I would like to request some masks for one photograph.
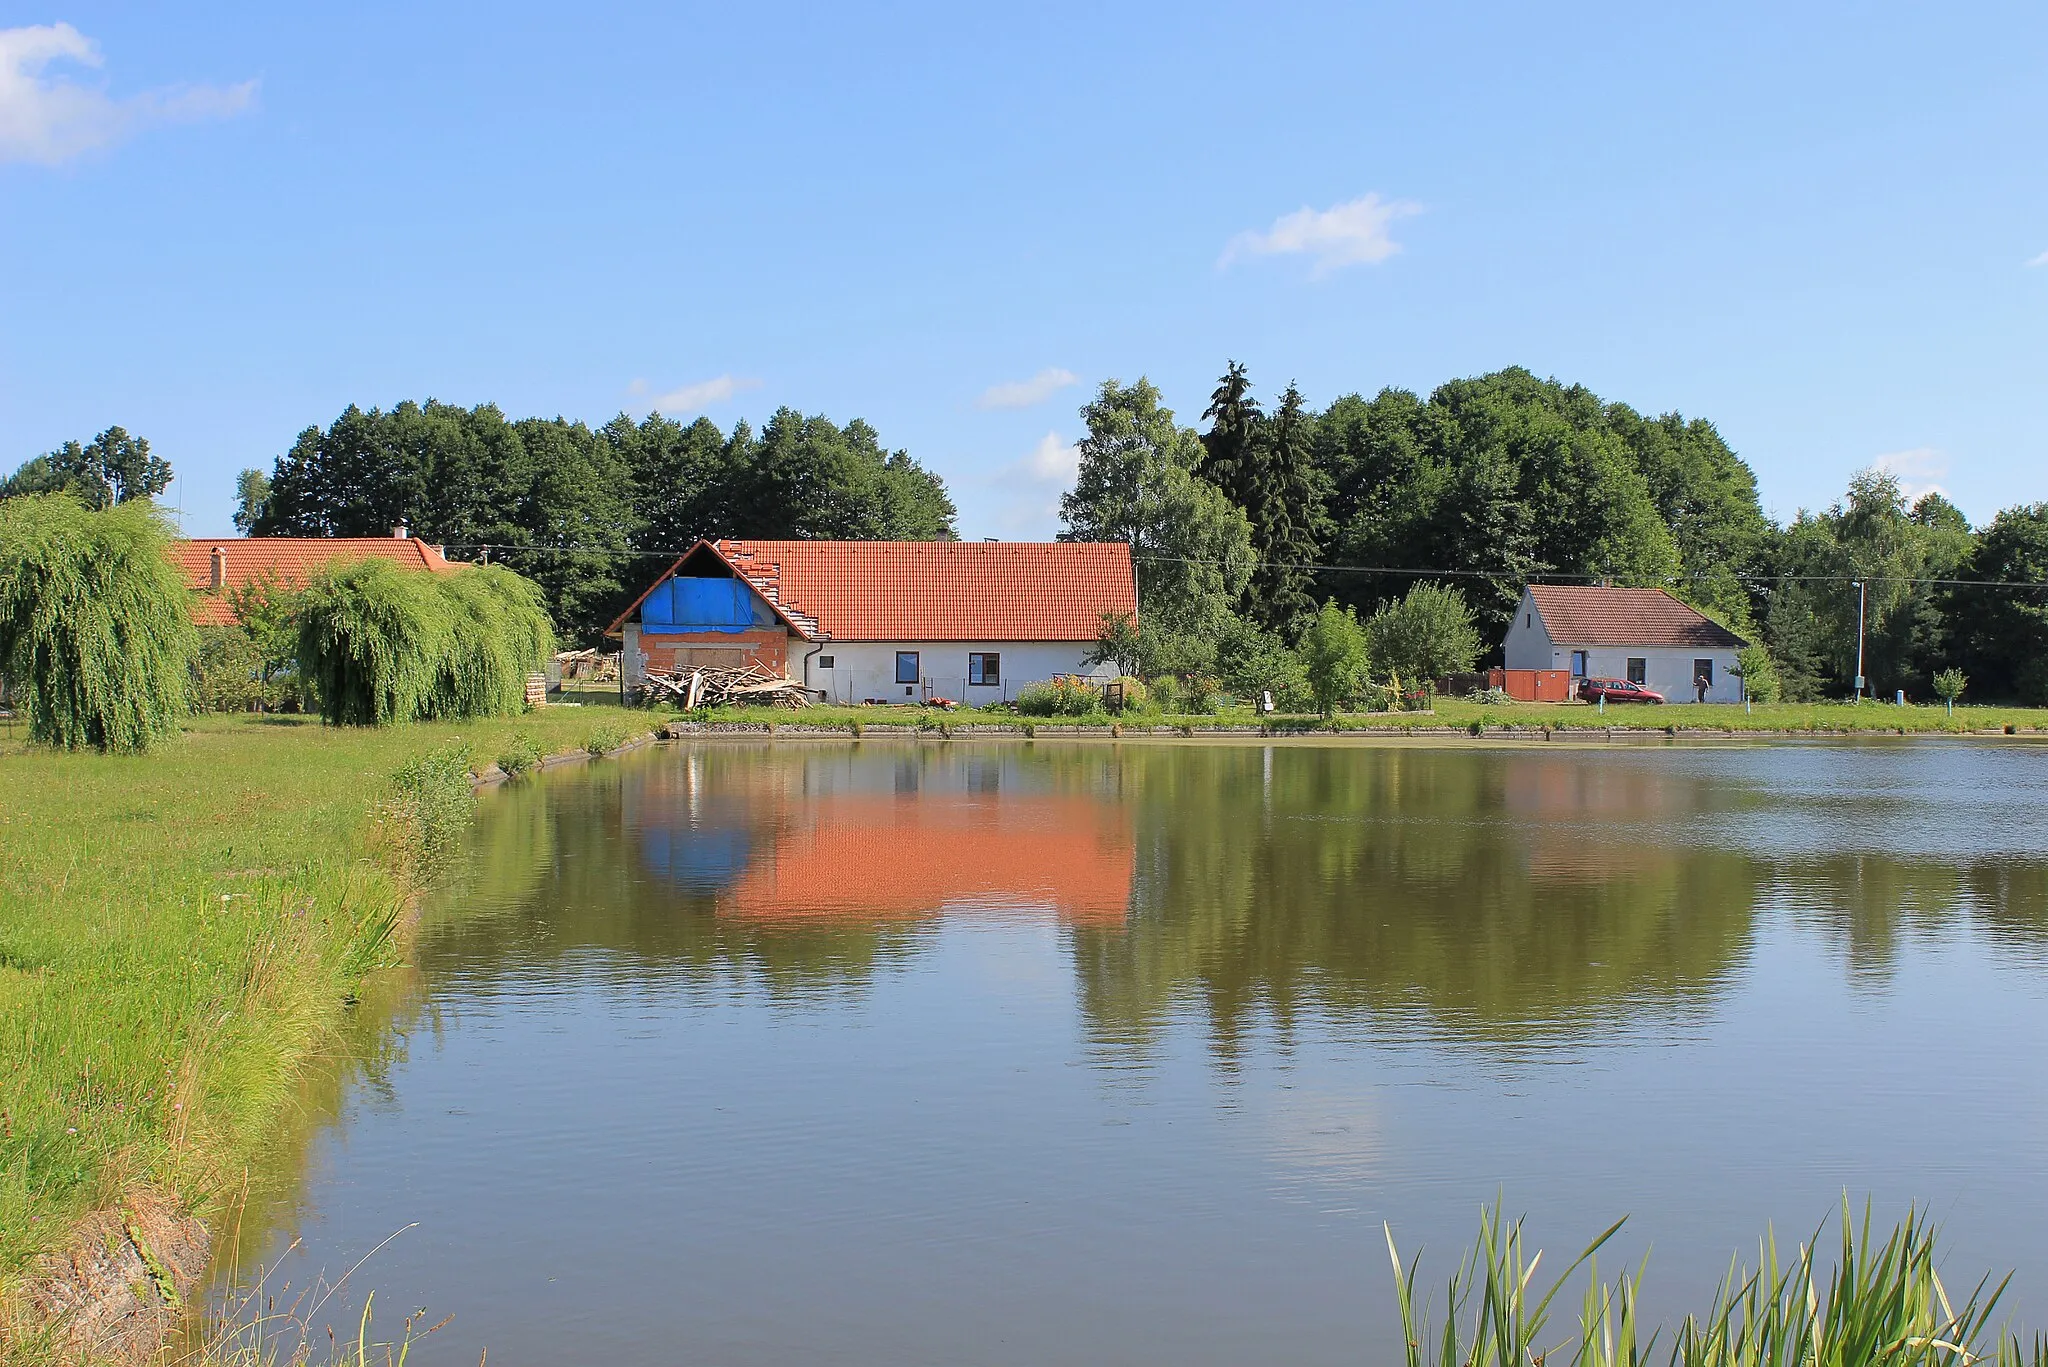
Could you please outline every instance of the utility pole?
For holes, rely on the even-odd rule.
[[[1859,579],[1854,582],[1859,594],[1857,644],[1855,678],[1855,700],[1860,703],[1865,687],[1864,663],[1867,586],[1865,580]]]

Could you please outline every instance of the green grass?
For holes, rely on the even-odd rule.
[[[1482,1213],[1479,1243],[1449,1272],[1440,1306],[1418,1280],[1419,1259],[1404,1265],[1390,1228],[1387,1232],[1408,1367],[1524,1367],[1549,1362],[1581,1367],[1639,1367],[1659,1360],[1673,1367],[1964,1367],[1981,1361],[2003,1367],[2048,1367],[2048,1337],[2030,1343],[1994,1320],[2006,1283],[1985,1278],[1953,1297],[1939,1276],[1936,1231],[1914,1212],[1879,1241],[1868,1208],[1859,1222],[1845,1200],[1839,1216],[1839,1254],[1828,1264],[1821,1231],[1784,1260],[1772,1233],[1763,1237],[1753,1269],[1735,1260],[1705,1313],[1685,1317],[1659,1351],[1659,1332],[1640,1322],[1636,1306],[1647,1264],[1608,1283],[1599,1275],[1597,1252],[1621,1227],[1617,1221],[1542,1289],[1535,1283],[1541,1253],[1528,1248],[1520,1221],[1507,1221],[1500,1203]],[[1574,1326],[1551,1330],[1552,1307],[1583,1267],[1586,1277]]]
[[[469,793],[456,756],[480,765],[528,744],[548,754],[582,750],[594,725],[589,710],[546,709],[521,719],[361,730],[324,728],[312,718],[241,715],[195,718],[183,735],[148,755],[112,756],[31,748],[0,726],[0,1060],[0,1301],[36,1253],[62,1243],[76,1219],[136,1183],[157,1183],[205,1214],[232,1196],[248,1159],[275,1130],[303,1063],[330,1035],[364,974],[394,956],[393,931],[439,831],[466,818]],[[660,718],[610,711],[615,727],[650,728]]]

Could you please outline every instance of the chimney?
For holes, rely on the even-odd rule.
[[[407,540],[410,536],[408,525],[402,521],[393,526],[392,536],[398,540]]]
[[[211,549],[210,564],[210,588],[216,592],[225,588],[227,556],[224,547],[217,545]]]

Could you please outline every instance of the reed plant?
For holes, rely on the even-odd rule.
[[[1521,1220],[1508,1221],[1499,1201],[1482,1212],[1479,1240],[1452,1271],[1445,1284],[1442,1319],[1418,1282],[1419,1259],[1403,1264],[1390,1229],[1386,1230],[1408,1367],[1643,1367],[1655,1361],[1674,1367],[2012,1367],[2048,1367],[2048,1335],[2028,1340],[1992,1321],[2008,1282],[1983,1278],[1958,1303],[1936,1270],[1937,1232],[1916,1210],[1880,1240],[1868,1205],[1859,1220],[1845,1198],[1839,1217],[1839,1253],[1832,1267],[1825,1262],[1823,1228],[1785,1260],[1771,1232],[1761,1240],[1755,1268],[1734,1261],[1705,1313],[1683,1319],[1663,1353],[1639,1316],[1638,1301],[1646,1264],[1607,1283],[1599,1272],[1597,1252],[1622,1226],[1612,1224],[1540,1293],[1533,1285],[1542,1255],[1528,1247]],[[1551,1332],[1551,1306],[1582,1267],[1587,1275],[1574,1328]]]
[[[59,748],[125,752],[144,750],[175,734],[187,711],[197,639],[188,613],[189,593],[167,554],[170,532],[166,516],[143,499],[91,511],[69,493],[0,500],[0,665],[26,714],[30,739]]]

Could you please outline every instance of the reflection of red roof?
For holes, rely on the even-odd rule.
[[[1615,588],[1594,586],[1531,585],[1528,590],[1552,641],[1560,645],[1631,646],[1724,649],[1739,649],[1748,643],[1662,589]]]
[[[924,917],[961,904],[1051,908],[1065,921],[1121,926],[1126,915],[1134,869],[1135,845],[1123,810],[1085,799],[996,797],[943,803],[879,798],[823,800],[810,810],[811,822],[779,838],[772,857],[759,860],[729,893],[725,909],[734,916],[773,921],[846,921]]]
[[[283,585],[301,585],[332,563],[376,558],[392,560],[408,568],[440,571],[453,568],[438,548],[415,538],[306,538],[264,537],[179,540],[173,544],[173,558],[190,588],[203,592],[193,604],[193,619],[200,625],[223,625],[234,620],[224,595],[204,592],[212,587],[213,551],[218,547],[225,557],[224,578],[226,588],[236,588],[269,575]]]
[[[1137,615],[1135,584],[1129,546],[1119,543],[772,541],[728,540],[716,544],[728,561],[792,618],[816,625],[815,636],[838,641],[1093,641],[1103,613]]]

